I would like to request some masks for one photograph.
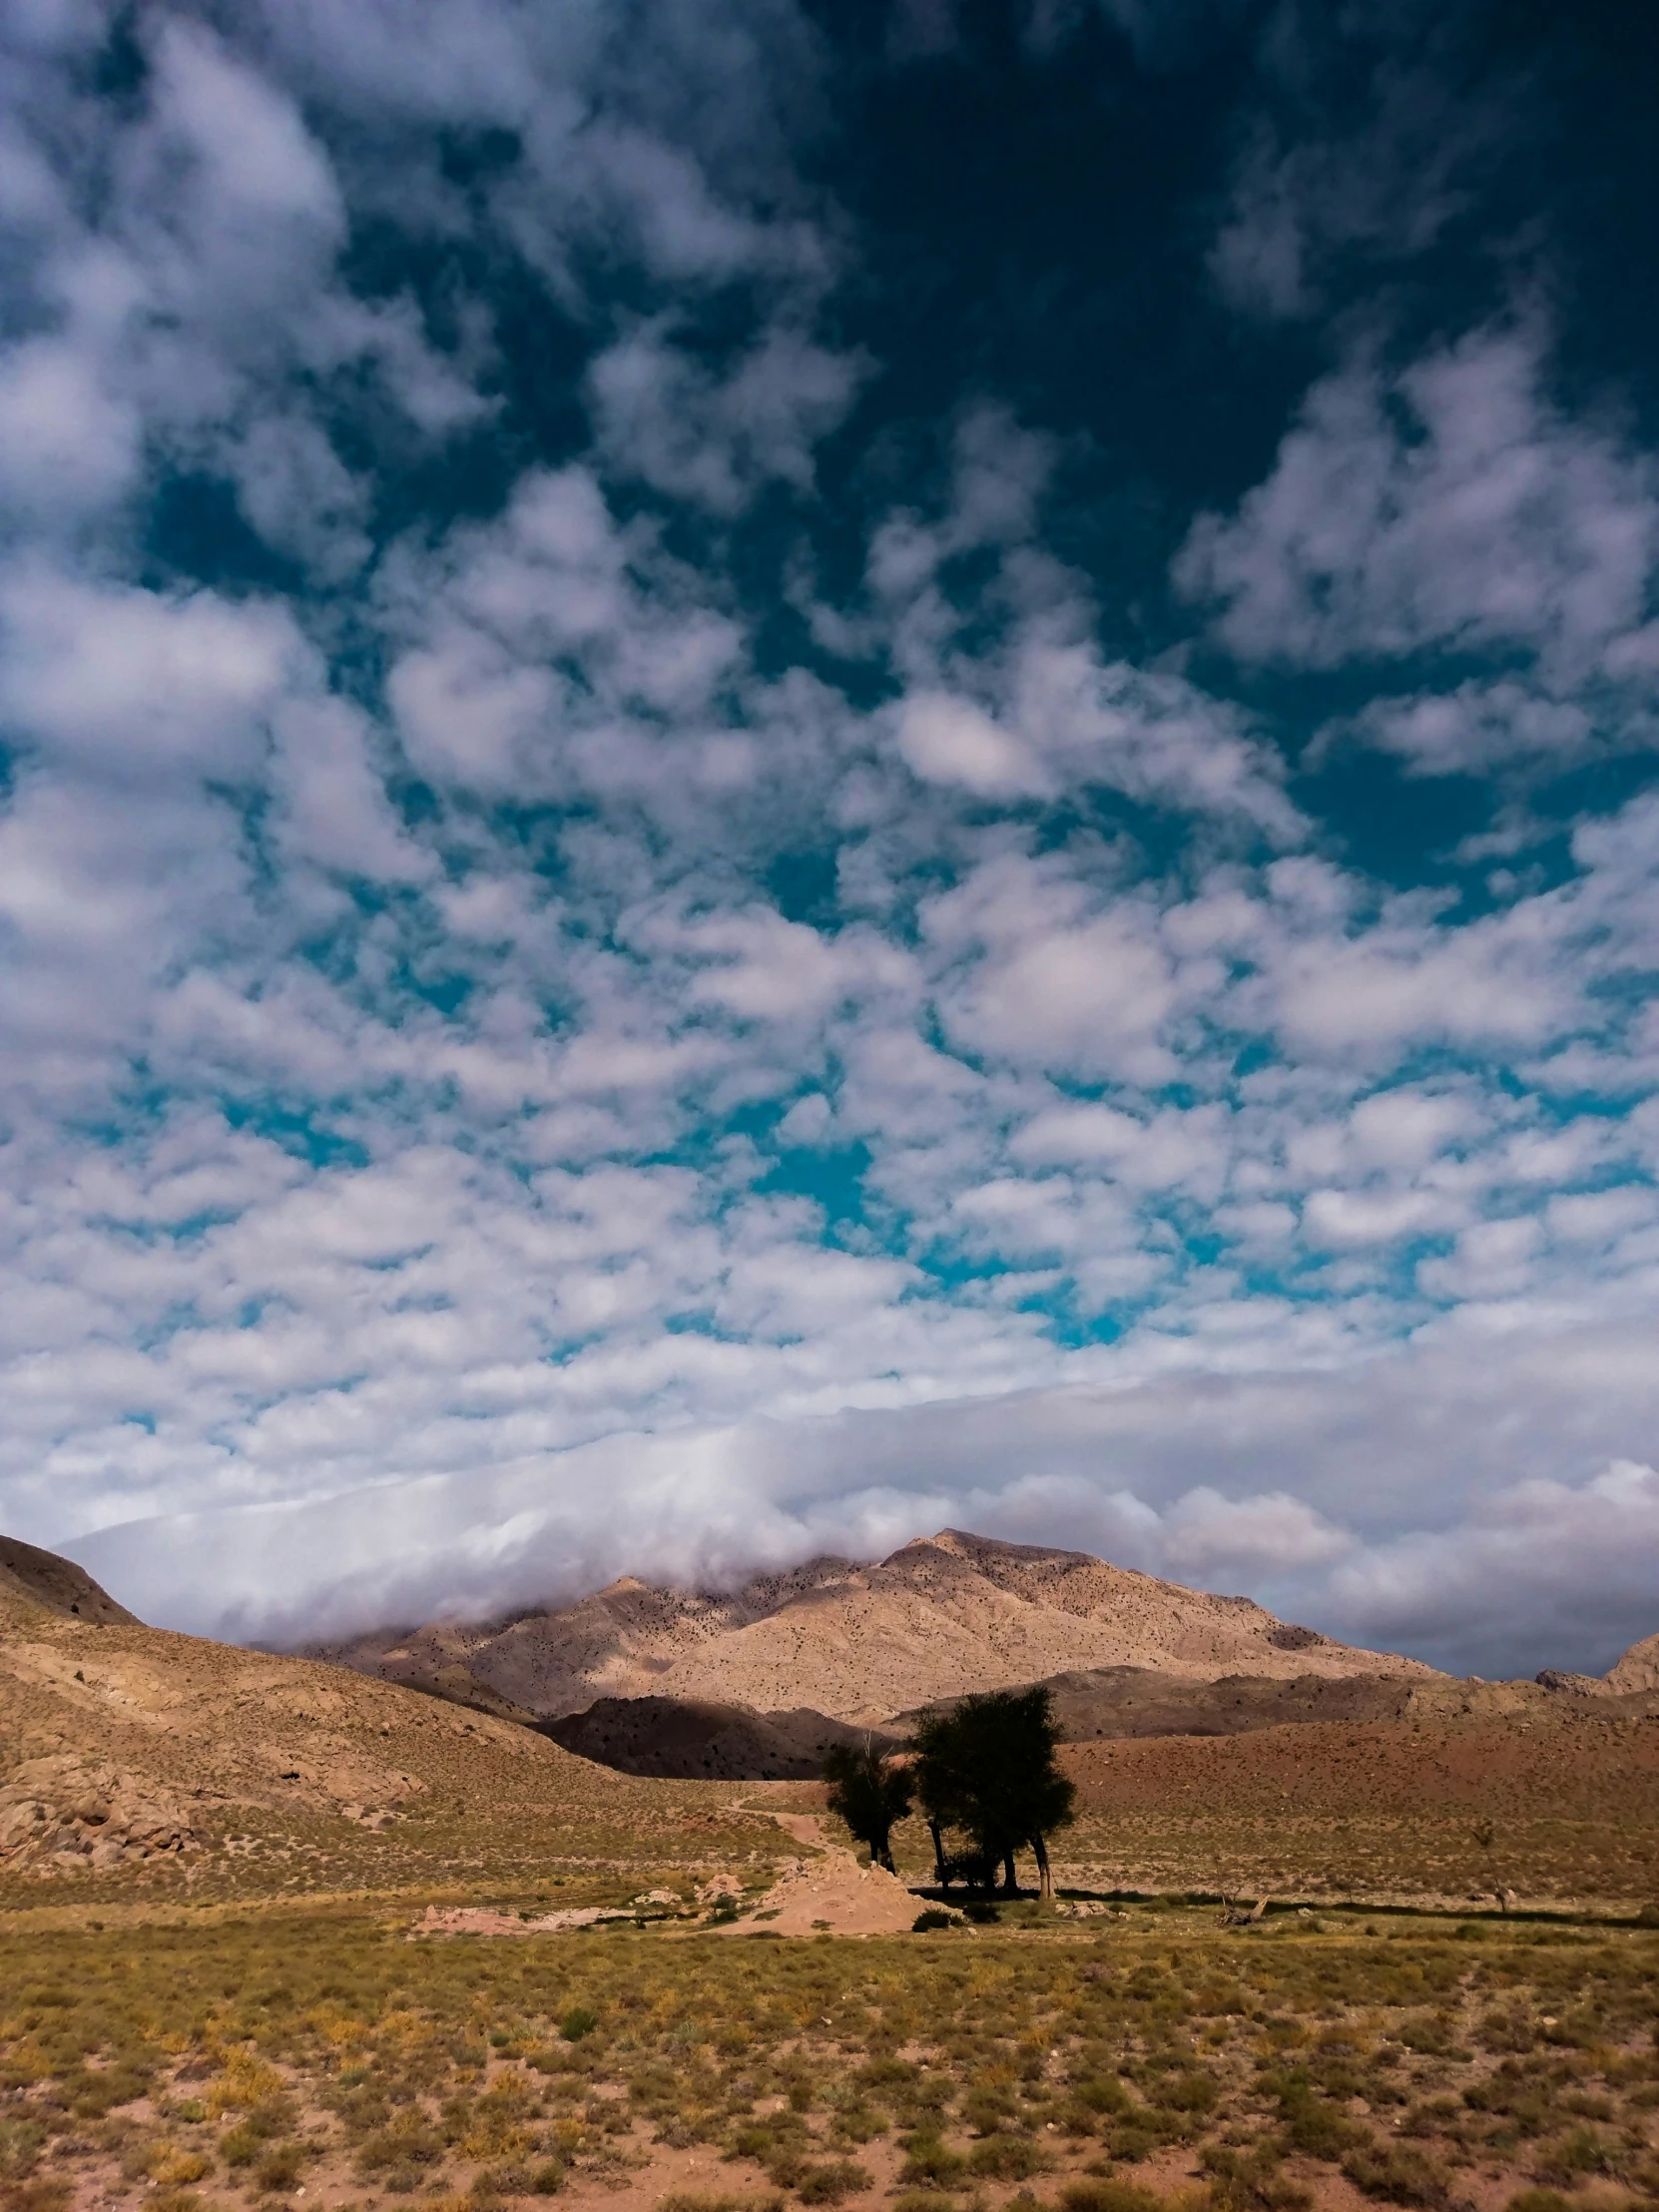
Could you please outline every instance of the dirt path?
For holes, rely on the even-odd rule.
[[[841,1851],[843,1856],[851,1856],[844,1852],[844,1848],[828,1840],[824,1835],[820,1816],[769,1809],[771,1818],[800,1844],[828,1852]]]

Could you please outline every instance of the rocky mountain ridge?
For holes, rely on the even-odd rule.
[[[568,1607],[529,1611],[493,1624],[438,1623],[310,1648],[310,1655],[489,1708],[490,1699],[545,1721],[584,1711],[598,1699],[652,1696],[781,1712],[805,1705],[851,1726],[877,1726],[891,1715],[973,1690],[1027,1683],[1072,1671],[1131,1666],[1201,1683],[1236,1674],[1265,1678],[1382,1676],[1429,1680],[1434,1671],[1415,1660],[1346,1646],[1274,1616],[1249,1599],[1203,1593],[1074,1551],[1019,1545],[944,1529],[869,1565],[823,1557],[784,1575],[761,1575],[727,1596],[656,1587],[626,1577]]]

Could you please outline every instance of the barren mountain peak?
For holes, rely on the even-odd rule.
[[[600,1699],[677,1699],[774,1713],[805,1706],[859,1727],[969,1691],[1036,1681],[1071,1671],[1127,1665],[1202,1683],[1232,1674],[1266,1678],[1431,1675],[1419,1662],[1354,1649],[1277,1619],[1250,1601],[1196,1592],[1073,1550],[1015,1543],[949,1527],[909,1542],[868,1567],[829,1555],[781,1572],[763,1572],[726,1596],[658,1587],[626,1575],[578,1604],[519,1616],[509,1634],[474,1633],[464,1656],[470,1691],[455,1690],[454,1655],[436,1627],[406,1638],[394,1654],[375,1636],[327,1654],[369,1672],[553,1719],[585,1710]]]

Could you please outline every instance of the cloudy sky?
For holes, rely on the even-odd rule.
[[[1467,1670],[1603,1665],[1659,1623],[1659,316],[1652,21],[1638,8],[1260,0],[12,0],[0,20],[0,1524],[76,1554],[158,1622],[268,1637],[571,1594],[627,1569],[716,1580],[831,1547],[866,1555],[946,1522],[1091,1549]]]

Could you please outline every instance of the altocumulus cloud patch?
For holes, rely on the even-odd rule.
[[[0,187],[10,276],[0,352],[0,1354],[5,1524],[83,1555],[154,1619],[268,1637],[569,1593],[624,1569],[722,1579],[823,1548],[872,1551],[944,1521],[1092,1548],[1467,1668],[1603,1665],[1659,1612],[1651,1332],[1659,1272],[1656,938],[1659,440],[1639,107],[1651,32],[1609,4],[1546,31],[1484,9],[878,6],[849,23],[786,0],[625,7],[121,8],[92,4],[7,21]]]

